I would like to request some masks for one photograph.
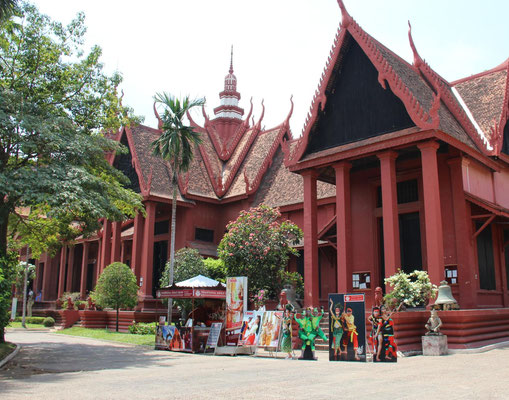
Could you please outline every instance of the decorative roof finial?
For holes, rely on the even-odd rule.
[[[229,72],[231,74],[233,74],[234,70],[233,72],[233,45],[231,45],[231,62]]]
[[[408,33],[410,45],[413,53],[414,59],[413,63],[416,68],[419,68],[423,63],[423,61],[418,53],[413,40],[411,30],[411,25],[409,20],[408,22],[409,28]]]
[[[341,23],[342,27],[346,29],[352,20],[352,18],[349,14],[343,2],[343,0],[337,0],[338,2],[338,4],[341,10],[342,16],[342,21]]]

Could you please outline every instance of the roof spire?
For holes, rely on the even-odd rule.
[[[234,70],[233,72],[233,45],[231,45],[231,60],[229,72],[231,74],[233,74]]]
[[[342,27],[346,29],[352,20],[352,18],[346,9],[343,0],[337,0],[342,14],[342,21],[341,23]]]

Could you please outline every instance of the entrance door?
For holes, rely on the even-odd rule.
[[[152,294],[155,299],[156,295],[156,291],[160,286],[159,281],[164,271],[165,264],[167,260],[168,248],[168,241],[159,241],[154,243],[153,262],[153,271],[152,290]]]
[[[421,244],[420,223],[419,212],[412,212],[414,213],[400,214],[399,217],[400,245],[401,259],[401,270],[407,273],[409,273],[415,270],[422,270],[422,255]]]

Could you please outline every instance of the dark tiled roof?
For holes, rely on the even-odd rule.
[[[491,128],[493,128],[495,123],[498,123],[503,109],[503,104],[508,76],[507,69],[493,72],[462,81],[454,85],[454,86],[484,133],[487,137],[491,137]]]

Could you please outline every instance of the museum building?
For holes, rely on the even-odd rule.
[[[304,230],[304,240],[299,246],[303,257],[292,259],[288,268],[303,273],[305,285],[304,305],[326,305],[328,293],[364,292],[370,306],[375,288],[397,271],[427,270],[434,285],[446,278],[462,309],[497,309],[509,307],[509,138],[509,59],[487,71],[451,82],[446,81],[421,58],[408,30],[414,60],[410,64],[365,32],[347,12],[341,0],[342,19],[300,138],[293,138],[289,125],[294,103],[280,125],[270,129],[262,128],[265,107],[258,118],[253,117],[253,104],[245,119],[232,63],[212,119],[203,108],[204,125],[200,126],[189,116],[191,124],[202,135],[203,143],[195,149],[195,157],[189,173],[179,177],[176,248],[189,247],[198,249],[203,256],[215,256],[226,226],[242,210],[262,203],[279,207],[283,217],[296,223]],[[161,124],[156,128],[139,125],[124,128],[114,137],[127,147],[129,153],[110,157],[110,162],[130,177],[132,189],[142,194],[147,214],[124,222],[103,221],[103,228],[95,237],[79,240],[74,246],[65,246],[55,258],[45,256],[38,260],[34,291],[42,291],[41,307],[49,309],[64,291],[79,291],[84,299],[104,267],[115,260],[129,264],[140,282],[140,311],[157,309],[155,294],[169,251],[172,188],[169,164],[152,155],[151,144],[161,132]]]

